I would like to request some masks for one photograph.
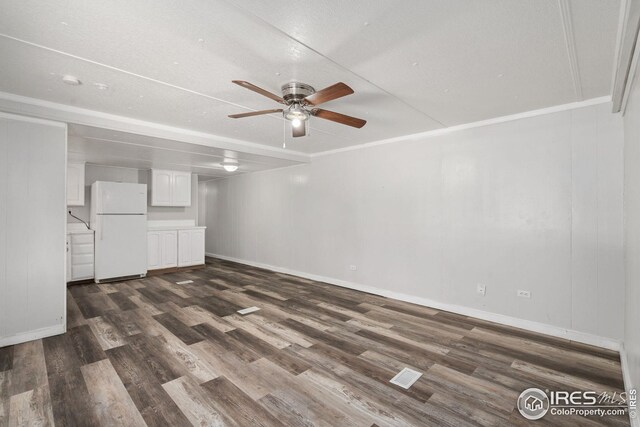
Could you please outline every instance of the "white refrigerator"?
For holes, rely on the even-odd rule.
[[[147,269],[147,184],[139,184],[96,181],[91,188],[91,217],[90,226],[95,232],[95,282],[99,283],[106,280],[132,276],[145,277]]]

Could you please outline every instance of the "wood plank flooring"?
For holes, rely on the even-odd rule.
[[[0,425],[115,426],[283,426],[408,426],[529,425],[515,408],[517,396],[526,388],[573,390],[623,391],[619,357],[616,353],[411,304],[216,259],[207,259],[206,268],[157,276],[127,282],[70,286],[68,292],[68,330],[66,334],[0,349]],[[547,416],[536,425],[629,425],[626,416],[595,418]],[[407,391],[388,382],[404,366],[421,371],[425,374]],[[235,310],[252,306],[261,307],[258,312],[241,317]],[[186,279],[194,282],[176,285]]]

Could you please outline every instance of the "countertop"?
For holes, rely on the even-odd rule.
[[[150,226],[146,229],[149,231],[166,231],[181,230],[202,229],[206,229],[206,226]]]

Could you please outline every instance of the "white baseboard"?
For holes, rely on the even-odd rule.
[[[612,339],[565,328],[480,310],[464,306],[440,302],[424,298],[396,292],[328,277],[316,275],[281,267],[206,252],[207,256],[240,263],[273,271],[297,276],[316,281],[323,282],[347,288],[361,291],[416,304],[454,313],[531,331],[616,351],[620,350],[620,341]]]
[[[4,337],[0,337],[0,347],[18,344],[29,341],[35,340],[65,333],[66,329],[64,324],[59,324],[61,325],[56,325],[39,329],[32,331],[20,333],[12,336]]]
[[[629,364],[626,351],[624,344],[620,344],[620,352],[621,368],[623,377],[624,387],[627,392],[635,387],[632,380],[630,375]],[[640,416],[636,416],[635,418],[630,418],[631,427],[640,427]]]

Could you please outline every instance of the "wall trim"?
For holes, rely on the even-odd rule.
[[[620,105],[619,109],[624,117],[630,94],[634,86],[639,57],[640,55],[640,43],[636,43],[633,50],[631,58],[629,67],[627,73],[624,87],[622,90]]]
[[[289,269],[262,263],[206,252],[206,256],[239,263],[269,270],[276,272],[294,275],[308,279],[386,297],[397,300],[403,301],[476,318],[551,336],[565,339],[616,351],[622,346],[620,341],[574,330],[485,311],[454,304],[444,303],[429,299],[396,292],[361,284]]]
[[[390,138],[356,145],[347,147],[310,154],[311,159],[318,157],[344,152],[404,141],[414,141],[443,135],[459,131],[512,121],[544,115],[596,105],[611,102],[611,96],[607,95],[602,97],[548,107],[540,109],[527,111],[510,115],[474,122],[432,130],[413,134]]]
[[[570,70],[575,94],[578,100],[583,100],[583,95],[579,67],[575,44],[575,40],[572,22],[570,5],[569,0],[558,0],[565,42],[569,63]]]
[[[65,128],[67,128],[67,124],[62,122],[44,119],[37,118],[15,114],[8,113],[0,111],[0,118],[5,118],[15,120],[28,122],[47,125]]]
[[[294,161],[299,163],[282,167],[285,168],[307,163],[318,157],[398,142],[413,141],[447,134],[459,131],[575,109],[611,102],[611,96],[606,96],[498,117],[485,120],[431,130],[423,132],[364,143],[352,146],[310,154],[216,135],[102,112],[47,101],[4,92],[0,92],[0,114],[17,115],[29,120],[55,121],[69,123],[73,123],[118,131],[134,133],[159,138],[218,148]],[[214,179],[225,179],[233,177],[222,176]]]
[[[39,118],[102,128],[112,130],[145,135],[153,137],[206,146],[237,151],[245,153],[277,158],[305,163],[309,161],[309,157],[306,153],[217,135],[133,118],[109,113],[102,112],[4,92],[0,92],[0,111]]]
[[[624,387],[626,391],[628,391],[635,387],[632,381],[629,368],[629,364],[625,347],[621,342],[619,351],[620,353],[621,368],[623,377]],[[636,416],[635,418],[630,418],[630,423],[632,427],[640,427],[640,416]]]
[[[62,334],[66,332],[66,328],[64,324],[59,324],[61,325],[56,325],[42,328],[31,331],[20,333],[12,336],[4,337],[0,338],[0,347],[18,344],[39,339],[45,338],[51,336]]]

